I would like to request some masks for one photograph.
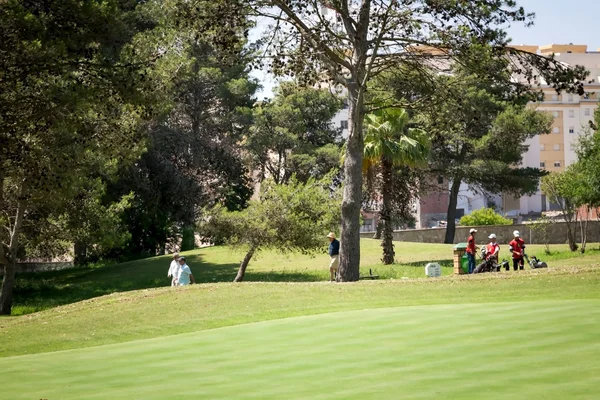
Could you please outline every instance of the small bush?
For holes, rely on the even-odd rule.
[[[512,225],[513,221],[498,214],[491,208],[484,208],[479,210],[474,211],[469,215],[463,216],[460,220],[460,226],[474,226],[497,225]]]

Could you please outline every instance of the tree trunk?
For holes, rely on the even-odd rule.
[[[382,261],[384,265],[394,264],[394,259],[393,228],[391,214],[391,191],[393,190],[392,171],[392,163],[388,160],[383,159],[382,164],[382,206],[381,217],[383,224],[383,241],[382,239],[383,255]]]
[[[6,256],[4,244],[5,242],[5,237],[4,235],[5,231],[3,226],[0,226],[0,268],[9,263],[8,262]],[[0,162],[0,211],[4,209],[4,192],[3,194],[5,174],[1,163]]]
[[[349,127],[349,136],[347,142],[344,169],[345,174],[341,212],[342,222],[339,272],[336,279],[342,282],[359,281],[360,251],[360,214],[362,199],[362,186],[363,182],[362,167],[364,152],[363,124],[364,120],[364,97],[355,83],[348,86],[350,105],[349,113],[351,120]]]
[[[12,308],[12,299],[14,288],[15,283],[16,267],[16,261],[14,257],[11,257],[9,261],[4,265],[4,273],[0,295],[0,315],[10,315]]]
[[[378,219],[377,225],[376,227],[376,231],[373,237],[373,239],[381,240],[383,228],[383,223],[381,219],[381,214],[380,212]]]
[[[581,246],[580,250],[581,254],[584,254],[586,250],[587,240],[587,233],[588,223],[590,215],[590,208],[587,206],[585,206],[585,210],[586,214],[585,217],[585,221],[584,221],[582,216],[579,220],[580,224],[581,242]]]
[[[247,253],[244,258],[240,265],[238,272],[234,280],[234,282],[242,282],[245,276],[246,269],[256,249],[255,247],[252,247]]]
[[[570,223],[567,223],[567,238],[570,250],[573,252],[577,251],[578,247],[576,243],[575,242],[575,237]]]
[[[447,213],[447,221],[445,238],[444,243],[449,244],[454,243],[456,224],[455,224],[457,201],[459,192],[462,181],[462,178],[458,177],[454,177],[451,188],[450,192],[449,203]]]
[[[573,214],[577,215],[571,203],[567,199],[563,199],[564,205],[562,209],[564,219],[566,223],[567,229],[567,239],[569,247],[572,252],[577,251],[578,247],[576,243],[576,240],[572,225],[573,221]],[[575,220],[575,225],[577,222]]]
[[[85,242],[81,241],[76,241],[74,244],[74,264],[78,266],[84,265],[87,261],[87,246]]]
[[[0,315],[10,315],[12,308],[12,297],[15,283],[16,265],[16,257],[19,244],[18,240],[20,235],[26,206],[24,187],[24,182],[21,186],[18,201],[17,211],[13,228],[10,238],[9,251],[6,257],[8,262],[4,265],[4,273],[1,290],[0,291]]]

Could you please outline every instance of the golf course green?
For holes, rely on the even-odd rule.
[[[600,391],[600,250],[594,248],[584,254],[570,252],[564,245],[546,258],[551,268],[454,277],[448,264],[449,245],[397,244],[398,248],[412,246],[420,251],[403,253],[394,267],[377,265],[381,249],[376,241],[364,240],[364,272],[372,268],[382,279],[348,284],[328,283],[322,259],[303,255],[282,256],[274,252],[264,252],[251,267],[247,283],[229,283],[241,253],[222,247],[195,250],[185,254],[200,284],[171,289],[165,276],[170,257],[159,257],[126,263],[18,276],[15,300],[19,315],[0,318],[0,400],[175,399],[599,399]],[[440,260],[446,275],[438,278],[424,278],[423,265],[425,260]],[[531,246],[538,255],[542,249]]]
[[[421,306],[364,310],[283,319],[235,326],[199,332],[83,349],[0,359],[2,398],[14,400],[47,399],[338,399],[596,399],[600,391],[600,300],[577,300],[573,301],[553,301]]]

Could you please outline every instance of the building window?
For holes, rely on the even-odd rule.
[[[441,176],[438,176],[438,180],[437,178],[438,184],[443,184],[444,180],[445,179]]]
[[[340,126],[342,130],[344,130],[348,129],[348,120],[343,120],[341,121],[340,122]]]
[[[540,162],[540,168],[545,168],[546,164],[545,166],[545,162]]]
[[[561,132],[560,131],[559,127],[554,127],[553,129],[553,133],[557,134]]]
[[[553,113],[553,117],[556,118],[560,117],[559,116],[559,112],[558,111],[554,111]]]
[[[569,110],[569,118],[573,118],[575,117],[574,110]]]
[[[343,109],[345,110],[349,108],[349,102],[347,98],[346,97],[343,101]]]
[[[561,166],[561,162],[559,161],[555,161],[554,163],[554,167],[556,168],[560,168]]]
[[[560,151],[560,144],[554,144],[553,149],[554,147],[554,151]]]
[[[574,134],[575,132],[575,131],[574,127],[570,126],[572,127],[569,127],[569,134]]]
[[[585,108],[584,113],[585,116],[590,116],[590,110],[589,108]]]
[[[573,96],[574,95],[570,94],[568,96],[568,102],[573,102]]]
[[[554,94],[553,96],[552,94],[552,101],[558,101],[558,95]]]
[[[570,143],[570,149],[571,151],[575,151],[577,147],[575,143]]]
[[[540,151],[545,151],[545,146],[546,145],[542,144],[540,146]]]

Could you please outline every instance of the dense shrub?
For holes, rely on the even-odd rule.
[[[513,221],[498,214],[491,208],[483,208],[478,210],[474,211],[469,215],[463,216],[460,220],[460,225],[465,226],[474,226],[497,225],[511,225]]]

